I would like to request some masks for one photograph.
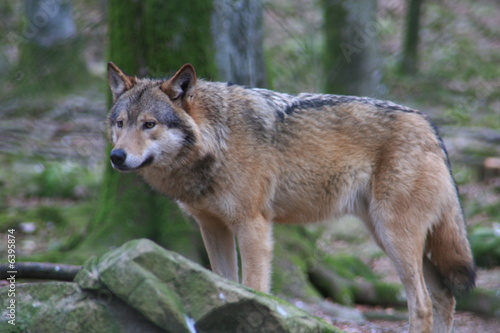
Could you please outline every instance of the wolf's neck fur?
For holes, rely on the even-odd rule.
[[[137,171],[155,190],[169,197],[187,203],[193,203],[208,195],[213,194],[213,186],[217,186],[214,179],[220,177],[229,136],[229,131],[226,116],[220,105],[225,103],[223,96],[215,94],[209,95],[204,95],[203,101],[198,100],[191,108],[192,116],[196,123],[192,129],[195,134],[196,142],[191,146],[182,151],[176,159],[174,164],[166,166],[151,166]],[[201,81],[198,89],[203,89],[205,85],[213,85],[214,83]]]

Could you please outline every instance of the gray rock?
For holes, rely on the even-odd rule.
[[[148,240],[131,241],[99,258],[90,258],[76,277],[74,283],[57,282],[20,284],[16,285],[16,326],[11,325],[4,321],[0,322],[0,332],[70,332],[74,333],[115,332],[225,333],[290,332],[313,333],[339,332],[337,329],[278,298],[255,291],[228,280],[224,279],[175,253],[166,250]],[[8,319],[8,298],[0,299],[2,317]],[[0,289],[1,296],[7,294],[8,286]]]
[[[76,283],[62,282],[37,282],[33,283],[15,284],[15,297],[6,297],[9,286],[0,288],[0,303],[1,309],[0,332],[11,333],[23,332],[52,333],[101,333],[106,332],[141,333],[145,332],[160,333],[167,332],[152,324],[148,319],[113,295],[108,290],[104,289],[97,291],[84,291]],[[8,322],[13,318],[9,317],[10,312],[7,308],[11,299],[15,299],[15,326]]]

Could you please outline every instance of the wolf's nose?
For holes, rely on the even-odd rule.
[[[110,158],[113,164],[117,166],[122,166],[125,161],[127,156],[126,152],[122,149],[115,149],[111,151]]]

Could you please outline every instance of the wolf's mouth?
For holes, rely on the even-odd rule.
[[[153,156],[150,156],[146,158],[147,159],[143,161],[136,169],[138,169],[149,165],[153,162],[154,158]]]
[[[139,166],[135,167],[129,167],[125,165],[117,165],[113,163],[112,162],[113,168],[114,168],[122,172],[131,172],[137,170],[141,168],[149,165],[153,162],[154,158],[153,156],[150,156],[144,160]]]

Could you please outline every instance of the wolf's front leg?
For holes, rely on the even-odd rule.
[[[260,215],[258,218],[246,221],[237,227],[236,234],[240,251],[242,266],[242,283],[247,286],[263,292],[269,292],[271,271],[271,265],[273,248],[272,229],[272,224]]]
[[[221,220],[206,216],[201,217],[197,217],[200,227],[205,247],[208,254],[212,270],[216,273],[228,279],[238,282],[238,271],[237,256],[235,244],[234,235],[232,232]]]

